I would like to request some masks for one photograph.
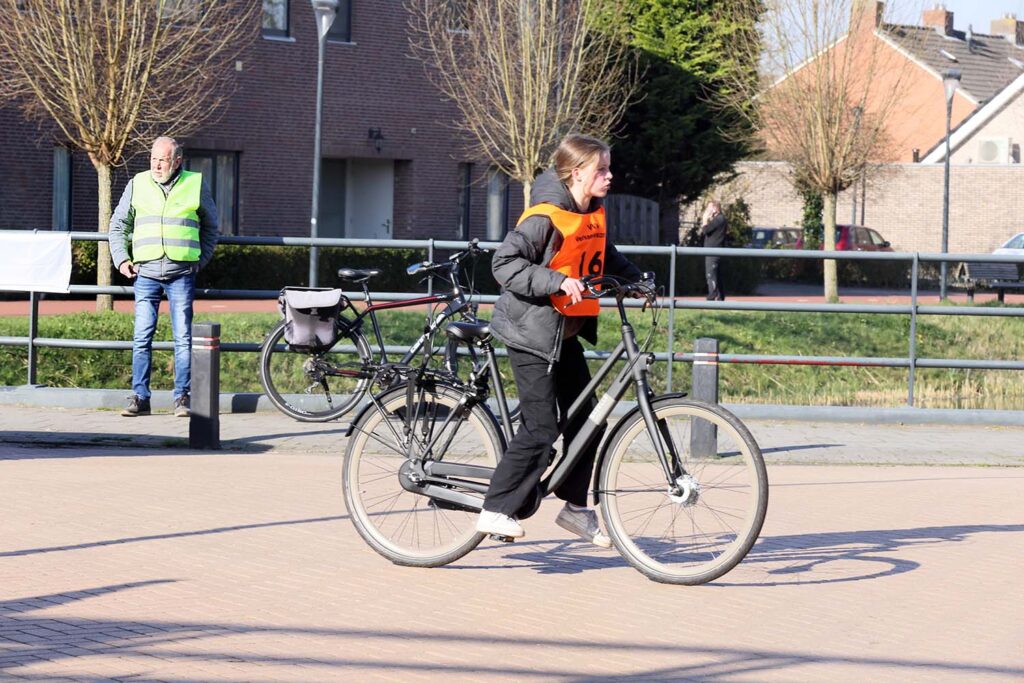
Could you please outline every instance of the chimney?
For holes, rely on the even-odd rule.
[[[862,27],[872,31],[878,28],[881,24],[885,6],[883,1],[877,0],[852,0],[851,5],[851,26],[858,26],[858,18],[863,12],[866,22]]]
[[[923,11],[922,22],[924,26],[934,28],[940,35],[951,36],[953,32],[953,28],[954,14],[946,9],[944,5],[940,4],[936,4],[933,9]]]
[[[990,34],[1001,36],[1017,46],[1024,46],[1024,22],[1017,20],[1015,14],[1006,14],[1003,18],[992,20]]]

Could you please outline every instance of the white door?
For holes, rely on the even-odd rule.
[[[368,159],[350,159],[348,163],[348,174],[346,212],[346,237],[366,239],[389,239],[392,235],[394,181],[394,162],[390,160]]]

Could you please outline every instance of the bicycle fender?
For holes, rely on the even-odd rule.
[[[640,412],[639,403],[621,418],[607,435],[601,445],[596,459],[592,484],[592,497],[594,506],[598,505],[598,492],[600,473],[610,445],[616,440],[619,434],[630,421],[632,417]],[[674,392],[659,395],[650,401],[652,408],[665,400],[669,399],[686,398],[688,392]]]
[[[368,400],[360,409],[356,416],[349,422],[345,432],[345,437],[351,437],[356,425],[360,423],[363,418],[372,410],[376,409],[374,402]],[[405,383],[389,388],[376,395],[377,400],[383,400],[389,394],[393,392],[400,391],[404,394],[405,390]]]

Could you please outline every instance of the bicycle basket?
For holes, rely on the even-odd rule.
[[[349,305],[349,301],[341,289],[293,287],[285,287],[279,296],[279,307],[285,320],[284,340],[295,350],[301,352],[315,352],[324,351],[332,347],[337,340],[339,315],[341,310]]]

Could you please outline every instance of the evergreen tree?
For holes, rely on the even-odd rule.
[[[714,12],[715,0],[634,0],[624,6],[642,76],[641,95],[627,111],[613,148],[613,170],[616,176],[615,191],[633,194],[657,200],[661,208],[662,242],[678,241],[678,203],[696,200],[721,173],[731,170],[735,162],[750,153],[750,125],[732,110],[717,106],[718,94],[728,80],[724,76],[740,70],[754,79],[757,65],[738,64],[727,59],[723,45],[737,31],[746,29],[722,19]]]

